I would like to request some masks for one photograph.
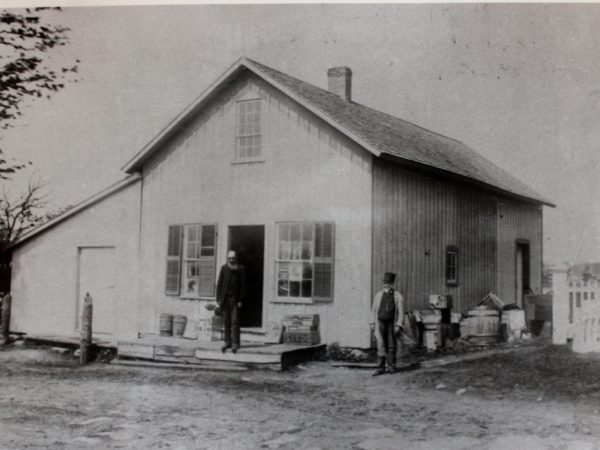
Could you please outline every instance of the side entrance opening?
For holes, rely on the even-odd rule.
[[[516,256],[516,302],[518,306],[522,308],[523,306],[524,295],[530,293],[530,256],[529,243],[522,241],[517,241]]]
[[[80,247],[78,258],[78,280],[76,318],[76,328],[80,327],[80,316],[84,297],[89,291],[93,301],[93,333],[113,334],[116,332],[115,289],[116,271],[115,266],[116,260],[114,247]]]
[[[238,261],[245,267],[246,279],[246,296],[240,316],[241,323],[241,327],[262,327],[263,303],[264,250],[264,237],[265,231],[263,225],[253,225],[251,226],[230,226],[229,231],[228,250],[235,250],[238,254]]]

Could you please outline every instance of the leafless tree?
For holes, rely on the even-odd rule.
[[[2,194],[0,198],[0,242],[4,245],[14,241],[31,229],[53,219],[70,208],[68,207],[48,212],[42,211],[47,205],[47,197],[44,193],[45,184],[41,180],[30,179],[27,186],[26,190],[15,195],[4,186],[2,189]]]

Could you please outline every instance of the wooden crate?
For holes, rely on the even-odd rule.
[[[315,345],[320,343],[320,334],[318,330],[313,330],[309,331],[296,331],[292,332],[284,331],[283,336],[283,341],[285,344],[302,345]]]
[[[311,325],[306,325],[308,326],[302,325],[291,325],[285,327],[284,330],[288,332],[306,332],[315,331],[318,329],[317,326]]]
[[[313,329],[318,329],[319,325],[319,314],[296,314],[294,315],[285,315],[282,321],[282,325],[287,328],[289,326],[311,326],[316,327]]]

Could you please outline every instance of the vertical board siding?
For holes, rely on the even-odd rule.
[[[428,294],[451,294],[454,299],[454,310],[465,311],[475,305],[487,292],[495,290],[496,280],[496,245],[495,198],[474,190],[391,166],[384,162],[375,162],[373,166],[373,278],[372,291],[380,289],[383,273],[387,271],[397,272],[399,278],[397,286],[404,296],[409,309],[423,309],[428,307]],[[458,286],[447,286],[445,276],[446,247],[453,244],[459,248]]]
[[[542,207],[525,204],[509,199],[501,199],[504,205],[504,212],[503,217],[498,216],[498,256],[498,263],[497,285],[498,295],[508,303],[516,302],[516,256],[517,240],[520,239],[529,241],[530,251],[530,287],[535,294],[540,294],[542,288],[541,284],[542,246],[543,242],[542,231]]]

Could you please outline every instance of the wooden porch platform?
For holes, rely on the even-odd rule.
[[[45,345],[69,348],[79,348],[80,344],[80,337],[78,334],[60,335],[35,335],[26,334],[24,338],[25,343],[30,343],[36,345]],[[92,345],[98,348],[107,349],[117,349],[117,341],[110,336],[106,335],[100,335],[94,334],[92,337]]]
[[[286,344],[266,344],[254,342],[242,342],[241,348],[234,355],[229,349],[224,355],[221,351],[222,341],[202,341],[171,337],[153,336],[146,336],[136,340],[117,342],[118,359],[134,359],[167,363],[184,364],[202,367],[212,367],[216,365],[223,367],[240,367],[269,368],[277,370],[285,370],[300,363],[314,359],[325,352],[326,345],[322,344],[310,346],[302,346]]]

